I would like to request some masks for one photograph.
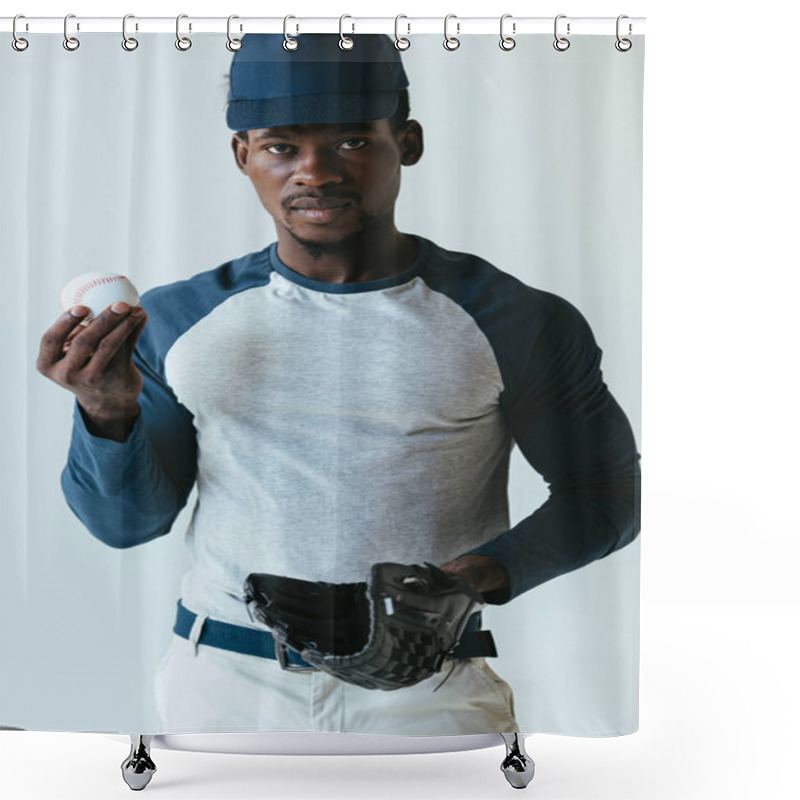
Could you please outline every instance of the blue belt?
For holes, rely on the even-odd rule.
[[[243,654],[283,661],[283,652],[280,657],[276,655],[275,640],[271,632],[267,630],[260,630],[206,618],[199,638],[198,643]],[[480,656],[497,656],[491,632],[481,630],[481,611],[471,614],[459,644],[453,654],[453,658],[470,658]],[[179,599],[177,603],[177,615],[172,632],[188,640],[195,621],[198,615],[186,608]],[[293,650],[285,648],[285,659],[291,667],[313,670],[314,666],[304,660]]]

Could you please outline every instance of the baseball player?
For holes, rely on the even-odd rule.
[[[442,672],[391,692],[366,688],[318,668],[251,614],[241,587],[249,575],[283,576],[299,587],[333,587],[313,609],[336,641],[346,603],[336,587],[364,582],[375,564],[426,565],[433,583],[452,579],[465,596],[499,606],[545,582],[630,544],[638,533],[639,466],[631,426],[602,379],[600,350],[583,315],[564,299],[526,285],[476,255],[448,250],[423,236],[398,231],[393,220],[402,169],[423,157],[423,127],[408,116],[408,80],[398,53],[387,36],[358,36],[353,51],[341,51],[337,35],[301,34],[297,51],[284,51],[282,36],[247,34],[232,61],[227,118],[235,161],[275,224],[277,239],[260,250],[142,295],[141,308],[113,305],[82,329],[82,306],[60,317],[42,338],[38,370],[76,395],[72,440],[61,484],[68,504],[94,536],[114,548],[131,548],[167,534],[195,485],[198,496],[185,537],[191,564],[182,581],[172,641],[156,673],[156,697],[165,732],[316,731],[433,735],[518,731],[511,689],[485,661],[496,653],[481,626],[480,605],[461,605],[463,642],[438,654]],[[550,486],[549,499],[512,528],[509,523],[507,488],[509,457],[514,443]],[[292,595],[286,631],[312,602],[312,588]]]

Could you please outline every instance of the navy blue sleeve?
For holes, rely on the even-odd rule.
[[[267,247],[184,280],[151,289],[142,295],[140,303],[148,315],[148,320],[137,342],[133,359],[143,377],[143,389],[139,398],[140,413],[128,438],[122,443],[90,435],[78,407],[75,403],[72,437],[67,462],[60,478],[67,504],[96,538],[112,547],[127,548],[152,540],[169,532],[177,516],[186,503],[197,476],[198,443],[193,414],[177,398],[166,378],[165,359],[175,342],[228,297],[250,287],[267,283],[269,279]]]
[[[549,485],[549,496],[545,503],[509,530],[469,552],[491,556],[503,566],[509,576],[510,588],[486,593],[486,602],[500,605],[546,581],[600,559],[632,542],[640,530],[640,477],[639,458],[629,421],[605,385],[600,367],[601,353],[587,322],[576,308],[558,296],[526,288],[536,300],[521,329],[530,340],[521,344],[506,335],[492,343],[495,348],[512,347],[523,357],[501,358],[505,386],[499,402],[513,438],[524,457]]]
[[[138,401],[141,411],[130,434],[123,443],[91,435],[87,429],[77,402],[74,407],[72,436],[66,465],[60,477],[66,502],[94,537],[112,547],[126,548],[141,544],[168,533],[178,514],[186,503],[196,477],[197,441],[192,415],[178,401],[163,377],[163,360],[165,324],[163,317],[149,308],[145,294],[140,302],[148,313],[148,321],[137,343],[133,361],[143,374],[143,389]]]

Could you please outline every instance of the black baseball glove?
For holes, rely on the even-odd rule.
[[[297,651],[305,661],[347,682],[370,689],[392,690],[413,685],[440,671],[445,658],[457,648],[470,615],[484,606],[483,598],[468,582],[429,563],[409,565],[385,562],[372,565],[370,583],[338,584],[306,581],[262,573],[250,573],[244,583],[244,597],[251,619],[270,628],[276,641],[276,650],[285,646]]]

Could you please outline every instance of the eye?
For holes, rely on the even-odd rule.
[[[350,145],[354,144],[356,146],[347,146],[343,149],[350,150],[361,149],[369,144],[368,140],[360,137],[347,139],[341,144],[346,145]]]
[[[280,151],[275,151],[274,148],[290,148],[293,146],[283,143],[275,143],[277,144],[266,145],[263,149],[273,154],[278,155],[282,155],[288,152],[284,150]]]

